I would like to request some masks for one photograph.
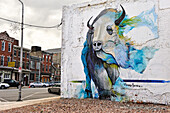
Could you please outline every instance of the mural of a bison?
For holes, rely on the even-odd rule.
[[[139,73],[142,74],[145,70],[150,59],[152,59],[157,49],[150,47],[145,46],[141,49],[136,49],[133,42],[128,38],[124,36],[125,31],[132,30],[133,28],[142,26],[146,25],[151,31],[155,32],[156,26],[152,23],[143,18],[145,13],[142,15],[137,16],[132,18],[128,18],[125,10],[121,4],[122,11],[118,11],[115,9],[110,8],[105,10],[101,11],[99,15],[91,23],[92,17],[88,20],[87,25],[89,29],[87,33],[86,39],[83,50],[82,49],[82,54],[81,58],[84,66],[84,70],[86,77],[86,87],[85,92],[87,93],[87,97],[92,98],[92,91],[91,82],[93,81],[97,90],[98,94],[97,98],[104,99],[109,99],[113,97],[123,96],[126,94],[120,90],[123,88],[127,88],[126,84],[123,81],[120,77],[119,68],[134,70]],[[117,87],[121,87],[120,89]]]

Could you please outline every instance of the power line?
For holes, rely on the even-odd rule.
[[[24,24],[24,25],[32,27],[45,28],[57,28],[61,26],[62,24],[62,19],[60,23],[61,24],[59,24],[52,26],[42,26],[29,24]],[[8,19],[0,17],[1,20],[8,21],[9,22],[21,24],[20,22]]]

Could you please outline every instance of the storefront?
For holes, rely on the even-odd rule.
[[[29,85],[29,77],[31,70],[25,69],[23,69],[22,72],[22,79],[23,83],[25,86]],[[19,74],[18,68],[15,68],[13,71],[12,75],[12,79],[18,81],[19,81],[19,77],[20,73]]]
[[[41,75],[41,78],[42,82],[50,82],[50,76],[48,75]]]
[[[12,77],[11,78],[11,73],[13,69],[14,68],[8,67],[0,67],[0,82],[3,82],[5,78],[6,79],[11,79]]]

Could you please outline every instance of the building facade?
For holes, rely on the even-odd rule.
[[[36,56],[30,56],[30,71],[31,69],[30,77],[29,81],[31,82],[40,81],[40,66],[41,58],[40,58]]]
[[[57,61],[55,64],[55,71],[52,71],[53,67],[54,69],[53,61],[53,56],[56,56],[55,54],[53,55],[53,53],[48,51],[42,51],[40,46],[33,46],[32,45],[31,50],[27,48],[23,48],[23,60],[21,70],[22,68],[22,78],[21,76],[24,85],[29,85],[29,83],[37,81],[44,82],[48,82],[52,81],[54,77],[60,80],[60,77],[57,78],[57,74],[59,77],[60,73],[59,68],[56,68],[57,66],[60,67],[60,62],[62,61],[57,59],[62,59],[60,58],[62,57],[58,58],[55,57],[55,61]],[[6,31],[0,33],[0,82],[3,82],[5,78],[6,79],[12,79],[18,81],[19,81],[19,73],[20,63],[20,59],[21,51],[20,53],[21,48],[19,45],[19,41],[14,38],[10,37]]]
[[[53,60],[52,54],[46,51],[42,51],[42,58],[41,67],[41,71],[42,77],[41,75],[42,82],[48,82],[52,80],[52,67],[51,69],[52,65],[52,58]]]
[[[53,49],[48,49],[47,51],[53,54],[53,58],[52,63],[53,61],[52,66],[52,75],[53,81],[60,82],[61,82],[61,48],[55,48]]]
[[[12,65],[14,66],[10,65],[12,61],[13,54],[11,53],[13,53],[13,49],[14,45],[18,46],[18,40],[15,39],[9,36],[7,32],[5,31],[6,32],[1,32],[0,35],[0,82],[3,82],[5,78],[6,79],[10,79],[12,78],[12,74],[15,67],[16,66]]]
[[[30,64],[29,60],[30,56],[29,53],[30,55],[30,50],[31,49],[23,48],[23,55],[21,56],[23,56],[22,60],[23,58],[22,67],[22,77],[24,84],[24,85],[28,85],[29,84],[29,80],[30,72],[31,71],[30,68]],[[15,67],[13,71],[12,78],[14,80],[20,81],[19,80],[19,75],[20,59],[20,51],[21,47],[19,46],[14,45],[13,48],[13,54],[12,52],[13,59],[12,57],[13,61],[14,63],[15,61]]]
[[[33,46],[31,47],[30,58],[31,67],[30,70],[31,68],[30,78],[30,82],[36,81],[47,82],[51,81],[52,80],[51,76],[52,78],[52,67],[51,69],[52,64],[52,60],[53,58],[52,53],[50,53],[46,51],[42,51],[41,48],[42,47],[37,46]]]

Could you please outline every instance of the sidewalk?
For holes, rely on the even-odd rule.
[[[61,98],[59,97],[61,96],[57,97],[52,97],[40,99],[28,100],[17,102],[1,102],[0,100],[0,111],[4,110],[8,110],[9,109],[21,107],[29,105],[31,105],[39,103],[51,101],[57,99]]]

